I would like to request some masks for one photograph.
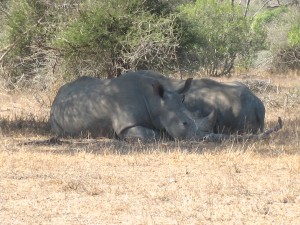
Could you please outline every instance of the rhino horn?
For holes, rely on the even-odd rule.
[[[215,126],[216,122],[217,116],[216,110],[213,109],[211,113],[207,116],[203,118],[197,120],[196,123],[198,127],[198,129],[199,131],[210,132],[212,131],[214,126]]]
[[[190,89],[193,78],[188,78],[185,82],[185,84],[182,88],[177,91],[179,94],[184,94],[185,93]]]

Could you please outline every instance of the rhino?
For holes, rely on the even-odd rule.
[[[222,83],[209,79],[206,78],[202,79],[193,79],[190,88],[185,94],[184,106],[193,114],[194,118],[199,118],[204,117],[211,113],[214,110],[216,114],[215,124],[213,126],[213,132],[223,134],[239,134],[250,133],[255,134],[264,130],[265,108],[262,102],[247,86],[240,82],[234,82]],[[176,90],[185,81],[169,78],[157,72],[149,70],[142,70],[135,73],[139,75],[159,80],[165,87],[171,90]],[[126,73],[122,75],[131,75],[132,73]]]
[[[194,119],[190,112],[186,109],[183,103],[184,95],[191,86],[192,79],[190,78],[178,85],[178,89],[170,90],[166,89],[156,78],[141,76],[137,73],[132,72],[125,76],[121,76],[117,78],[104,80],[90,77],[81,77],[76,80],[64,85],[59,89],[51,107],[49,122],[52,130],[58,137],[68,136],[72,137],[81,135],[87,132],[93,137],[105,137],[112,138],[116,136],[121,139],[125,139],[137,138],[143,140],[156,140],[161,138],[161,133],[165,133],[174,139],[186,139],[194,137],[196,133],[201,131],[198,126],[203,126],[203,131],[210,130],[211,126],[206,124],[214,124],[215,117],[212,112],[206,117]]]

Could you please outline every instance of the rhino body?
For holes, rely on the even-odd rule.
[[[179,85],[178,91],[168,91],[154,78],[141,76],[133,72],[130,76],[121,76],[117,78],[109,80],[104,80],[88,77],[82,77],[61,87],[58,92],[52,104],[49,121],[53,132],[58,136],[77,136],[85,132],[89,132],[92,137],[102,136],[111,138],[117,135],[120,139],[133,138],[138,138],[143,140],[160,138],[160,131],[164,131],[173,138],[184,139],[194,136],[198,129],[193,118],[182,102],[182,93],[186,92],[190,86],[191,78]]]
[[[202,117],[208,115],[212,110],[216,110],[216,122],[213,129],[215,133],[229,134],[238,133],[256,133],[260,130],[262,132],[264,128],[265,110],[264,104],[262,102],[247,86],[239,82],[233,82],[223,83],[208,79],[194,79],[191,84],[190,88],[185,95],[185,99],[184,104],[189,111],[193,113],[194,117]],[[142,76],[154,78],[158,80],[167,88],[171,90],[175,90],[182,84],[183,80],[171,79],[153,71],[146,70],[137,72]]]

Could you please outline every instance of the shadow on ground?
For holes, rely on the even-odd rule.
[[[50,127],[48,123],[47,119],[41,119],[33,117],[26,117],[22,118],[18,118],[12,119],[4,118],[0,118],[0,133],[4,136],[8,136],[20,134],[33,135],[50,135]]]
[[[68,138],[60,139],[54,138],[50,131],[50,127],[46,119],[39,119],[32,117],[26,118],[17,118],[13,120],[4,118],[0,118],[0,134],[4,137],[14,137],[21,135],[22,138],[17,141],[17,145],[33,150],[37,152],[60,154],[74,154],[83,151],[98,154],[129,154],[135,152],[151,153],[155,151],[165,152],[182,151],[189,153],[218,152],[223,150],[221,149],[231,149],[235,151],[246,151],[250,148],[255,149],[255,152],[273,153],[275,149],[271,146],[276,146],[276,148],[289,148],[291,153],[295,153],[295,149],[299,147],[300,141],[299,135],[300,119],[296,118],[285,120],[283,129],[271,135],[270,139],[262,141],[247,141],[240,143],[235,143],[227,141],[220,143],[206,143],[202,141],[170,141],[160,140],[154,143],[145,143],[138,141],[128,142],[115,139],[99,138],[95,139],[83,138]],[[275,121],[271,121],[266,124],[267,128],[274,126],[276,122]],[[13,150],[18,151],[17,147]]]

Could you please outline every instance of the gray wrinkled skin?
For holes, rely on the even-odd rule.
[[[256,133],[260,130],[262,132],[264,128],[265,108],[261,100],[251,92],[251,90],[245,85],[239,82],[222,83],[209,79],[194,79],[189,90],[186,92],[184,104],[189,111],[192,112],[195,118],[203,117],[209,115],[214,109],[216,112],[216,121],[213,129],[215,133],[229,134],[244,133]],[[171,90],[177,89],[181,85],[183,81],[166,77],[154,71],[144,70],[146,71],[139,71],[139,74],[148,77],[154,78],[158,80],[167,88]]]
[[[130,76],[123,76],[109,80],[104,80],[88,77],[82,77],[61,87],[54,100],[51,109],[49,121],[53,132],[58,136],[77,136],[88,131],[92,137],[107,137],[111,138],[115,135],[122,139],[136,138],[146,140],[156,140],[160,138],[161,131],[164,131],[173,138],[178,139],[185,139],[193,137],[197,129],[195,122],[191,115],[182,102],[182,94],[188,90],[191,79],[181,85],[178,92],[166,90],[156,79],[140,76],[133,72]]]

